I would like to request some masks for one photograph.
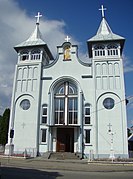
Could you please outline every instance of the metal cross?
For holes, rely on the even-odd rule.
[[[101,9],[98,9],[102,11],[102,16],[104,19],[104,11],[107,10],[107,9],[102,6],[104,5],[101,5]]]
[[[68,43],[69,41],[71,38],[70,39],[68,35],[65,39]]]
[[[109,128],[108,132],[112,132],[111,131],[112,124],[111,126],[110,122],[108,126]]]
[[[23,122],[22,125],[23,129],[24,128],[26,124]]]
[[[35,16],[37,19],[36,23],[39,24],[40,18],[41,17],[43,16],[39,13],[41,12],[38,12],[38,15]]]

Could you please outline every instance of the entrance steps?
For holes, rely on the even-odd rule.
[[[67,152],[52,152],[49,156],[48,160],[49,159],[60,160],[66,160],[64,159],[73,160],[77,160],[81,159],[81,155],[79,154]]]

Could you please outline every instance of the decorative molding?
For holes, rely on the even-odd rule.
[[[52,80],[52,77],[42,77],[41,80]]]
[[[84,75],[80,76],[84,79],[87,78],[92,78],[94,76],[90,75]]]

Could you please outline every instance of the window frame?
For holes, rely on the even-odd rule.
[[[47,104],[43,104],[42,107],[42,111],[41,122],[42,126],[44,123],[46,125],[48,121],[48,105]],[[43,118],[46,118],[45,120],[47,121],[45,122],[43,122]],[[46,114],[44,114],[44,109],[46,109]]]
[[[41,135],[40,140],[41,144],[43,144],[47,143],[47,129],[45,128],[41,128]],[[44,141],[42,140],[45,139]],[[44,134],[44,132],[45,132],[45,133]],[[43,137],[43,135],[44,135],[44,136]]]
[[[94,46],[94,51],[95,57],[98,57],[105,56],[105,46],[102,44],[98,44]]]
[[[77,124],[78,123],[77,119],[78,121],[78,115],[77,117],[78,113],[78,101],[77,97],[72,96],[68,98],[68,120],[67,118],[68,122],[68,125]],[[71,104],[69,103],[71,99],[72,101],[73,99],[71,108],[70,107]],[[72,117],[70,120],[70,112],[72,115],[71,114]],[[72,122],[70,122],[71,119]],[[76,100],[76,104],[75,102]]]
[[[85,137],[84,140],[85,138],[85,143],[86,145],[90,145],[91,143],[91,129],[85,129],[84,133],[85,131]],[[89,133],[88,134],[88,132],[89,132]],[[89,137],[89,138],[88,139],[88,137]]]
[[[41,56],[41,52],[40,49],[35,49],[31,51],[31,60],[40,60]]]
[[[113,98],[109,97],[105,98],[103,101],[103,105],[105,109],[110,110],[114,108],[115,106],[115,100]]]
[[[107,47],[107,52],[108,56],[118,56],[118,45],[116,44],[109,44]]]
[[[64,104],[63,109],[61,109],[61,100],[65,98],[56,96],[54,99],[54,124],[57,125],[64,124],[64,121],[63,120],[62,121],[60,117],[63,112],[63,117],[64,119],[65,113],[65,101]],[[55,110],[55,105],[57,104],[55,104],[58,99],[57,106],[58,104],[58,108],[56,109]]]
[[[22,110],[26,111],[30,109],[31,105],[31,103],[29,99],[24,99],[20,102],[20,106]]]
[[[21,61],[25,61],[29,60],[29,51],[25,50],[26,51],[22,51],[20,54],[21,58],[20,59]],[[25,58],[24,59],[24,57],[25,57]]]
[[[76,85],[70,82],[66,81],[62,83],[55,88],[54,99],[54,125],[77,125],[78,123],[78,90]],[[64,99],[64,106],[63,111],[61,111],[57,109],[55,111],[55,103],[57,99]],[[63,116],[64,118],[63,122],[60,123],[59,120],[60,120],[59,117],[59,113],[58,116],[58,120],[57,120],[56,119],[55,114],[56,116],[56,112],[63,112]],[[73,99],[73,104],[75,99],[76,100],[76,104],[77,105],[72,104],[72,109],[71,111],[69,104],[70,106],[69,101]],[[72,117],[72,122],[69,121],[69,113],[72,112],[73,118]],[[55,121],[58,121],[58,124],[57,122]],[[75,108],[76,105],[76,109]]]
[[[91,125],[91,106],[88,102],[86,105],[85,103],[84,110],[84,125]],[[86,109],[89,109],[89,114],[86,114]],[[86,123],[86,118],[89,118],[89,123]]]

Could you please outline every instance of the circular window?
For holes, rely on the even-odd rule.
[[[110,98],[106,98],[105,100],[104,98],[103,105],[106,109],[112,109],[114,106],[114,99]]]
[[[30,107],[30,101],[27,99],[25,99],[21,101],[20,105],[23,110],[28,110]]]

